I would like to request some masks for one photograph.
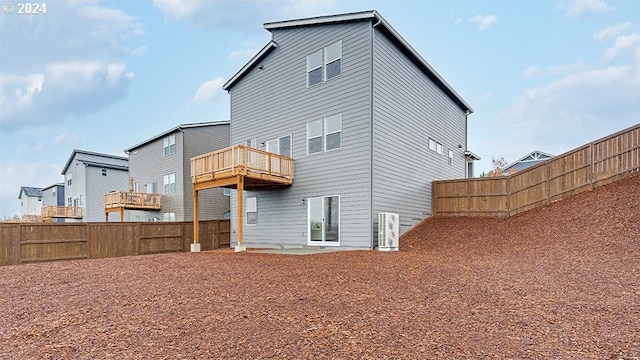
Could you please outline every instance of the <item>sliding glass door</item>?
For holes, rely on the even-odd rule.
[[[309,245],[339,245],[340,235],[340,200],[339,196],[323,196],[325,197],[308,198],[308,213]]]

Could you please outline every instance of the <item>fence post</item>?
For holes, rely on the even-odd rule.
[[[511,194],[511,188],[510,190],[511,184],[511,176],[510,174],[507,178],[506,183],[506,194],[507,210],[506,208],[507,217],[511,216],[511,206],[510,202]]]

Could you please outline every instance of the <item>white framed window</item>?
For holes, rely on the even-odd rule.
[[[226,196],[231,196],[231,189],[229,188],[223,188],[223,195]]]
[[[336,42],[327,46],[320,50],[318,50],[307,56],[306,60],[307,70],[307,87],[311,87],[336,77],[341,74],[342,43],[342,39]]]
[[[175,212],[170,212],[168,213],[163,213],[163,221],[175,221]]]
[[[133,191],[135,192],[139,192],[139,184],[138,182],[134,182]]]
[[[257,201],[257,197],[248,197],[246,200],[246,215],[245,217],[246,225],[257,225],[258,221]]]
[[[439,154],[443,154],[443,148],[441,143],[437,142],[436,145],[436,152]]]
[[[168,193],[172,193],[176,191],[175,177],[175,173],[164,175],[163,193],[168,194]]]
[[[319,50],[307,56],[307,86],[310,87],[317,84],[321,83],[323,79],[323,50]]]
[[[73,203],[73,201],[72,197],[68,197],[67,200],[67,206],[71,207]]]
[[[337,114],[324,118],[324,137],[325,151],[335,150],[341,148],[342,114]]]
[[[246,140],[245,145],[252,148],[257,148],[257,138],[254,138]]]
[[[68,173],[67,176],[67,184],[68,186],[72,185],[72,173]]]
[[[451,165],[452,165],[453,159],[453,152],[450,148],[448,151],[448,164]]]
[[[428,144],[429,150],[436,151],[436,141],[430,138],[428,140]]]
[[[52,191],[52,197],[54,197],[55,199],[56,195],[56,191],[54,188]]]
[[[175,133],[164,138],[164,143],[163,150],[164,156],[169,156],[167,155],[175,154],[176,150],[176,142]]]
[[[322,137],[323,133],[321,120],[316,120],[307,123],[307,153],[308,155],[322,152]]]
[[[157,187],[157,182],[153,182],[145,184],[146,192],[149,193],[156,193],[158,192]]]
[[[291,141],[292,135],[288,135],[266,141],[266,151],[284,156],[291,157],[291,152],[292,152],[291,148],[292,146]]]
[[[325,80],[329,80],[341,74],[341,68],[342,46],[342,42],[341,40],[324,48],[325,62]]]

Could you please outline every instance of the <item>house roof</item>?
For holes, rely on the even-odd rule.
[[[42,189],[40,188],[35,187],[21,186],[20,192],[18,198],[19,199],[21,199],[23,192],[26,196],[33,197],[42,197]]]
[[[128,166],[105,163],[86,160],[78,160],[81,162],[85,164],[85,166],[96,167],[113,169],[120,170],[128,171]]]
[[[82,154],[91,155],[118,160],[124,160],[128,161],[128,158],[126,157],[119,156],[88,151],[84,150],[74,149],[64,167],[61,174],[64,175],[66,172],[71,163],[77,154]]]
[[[207,122],[191,123],[181,124],[139,143],[124,150],[124,152],[128,154],[132,151],[158,139],[168,135],[175,132],[180,131],[187,128],[193,128],[210,126],[221,125],[229,125],[231,121],[213,121],[211,122]]]
[[[532,162],[536,163],[544,161],[550,158],[554,157],[554,155],[537,150],[534,151],[511,163],[502,170],[505,172],[521,163],[526,162]]]
[[[464,153],[465,157],[469,160],[475,161],[477,160],[481,160],[481,157],[471,151],[467,150]]]
[[[265,23],[264,28],[269,31],[280,29],[296,27],[320,25],[343,22],[371,20],[374,28],[380,29],[417,67],[441,89],[462,109],[468,113],[472,113],[473,109],[418,53],[415,49],[413,49],[381,15],[375,10],[358,12],[291,20]],[[254,67],[259,61],[276,47],[276,43],[271,41],[223,86],[223,90],[228,90]]]
[[[64,183],[57,183],[53,184],[49,186],[42,188],[42,190],[43,192],[47,190],[56,186],[61,187],[65,186],[64,185]]]

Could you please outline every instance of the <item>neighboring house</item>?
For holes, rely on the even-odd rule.
[[[431,214],[431,181],[466,177],[471,154],[467,148],[467,117],[473,110],[433,68],[375,10],[337,15],[268,23],[263,26],[272,34],[272,40],[222,87],[230,93],[231,115],[231,144],[241,144],[293,157],[293,185],[270,189],[243,191],[243,239],[246,247],[339,246],[357,248],[373,248],[377,246],[378,212],[399,213],[401,233]],[[232,244],[237,242],[237,193],[232,193]]]
[[[57,183],[42,189],[42,207],[54,206],[56,207],[65,206],[64,183]],[[58,222],[64,222],[64,218],[56,218],[51,221]]]
[[[81,221],[86,222],[105,222],[104,201],[104,195],[109,192],[127,190],[129,185],[128,159],[124,157],[75,149],[71,154],[62,171],[64,182],[65,206],[69,208],[81,208]],[[110,219],[118,221],[118,214],[111,214]]]
[[[34,187],[22,186],[18,197],[20,201],[20,216],[22,219],[26,215],[41,215],[42,201],[43,196],[41,188]]]
[[[133,192],[156,193],[162,194],[160,211],[153,211],[141,210],[131,211],[131,221],[193,221],[193,188],[191,178],[190,159],[195,156],[227,147],[230,143],[230,126],[228,121],[182,124],[124,150],[129,157],[129,173],[133,180]],[[199,206],[201,219],[221,219],[228,215],[230,202],[228,190],[218,189],[213,189],[203,192]]]
[[[527,168],[545,161],[552,158],[554,155],[543,152],[536,150],[519,159],[513,162],[504,168],[502,174],[507,175],[523,170]]]

